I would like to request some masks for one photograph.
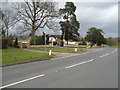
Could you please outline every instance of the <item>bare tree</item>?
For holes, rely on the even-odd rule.
[[[50,27],[50,22],[53,18],[58,17],[58,16],[55,6],[56,3],[52,2],[35,2],[34,0],[31,2],[26,2],[18,3],[14,4],[14,8],[16,12],[17,10],[18,15],[15,18],[17,23],[19,21],[24,28],[23,27],[23,32],[27,32],[30,31],[31,40],[32,39],[33,39],[35,34],[38,29],[39,31],[39,28],[44,28],[46,25],[49,29]]]
[[[11,10],[9,9],[3,9],[5,10],[0,10],[1,17],[0,21],[1,23],[0,30],[3,36],[8,36],[9,34],[9,28],[13,26],[14,26],[13,23],[13,17],[12,19],[13,15],[13,14]]]

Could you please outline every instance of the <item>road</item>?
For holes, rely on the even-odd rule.
[[[79,55],[66,58],[59,59],[55,59],[43,61],[34,62],[30,63],[17,65],[5,67],[2,68],[2,72],[3,86],[1,87],[0,88],[118,88],[118,50],[113,48],[106,47],[106,48],[101,49],[97,49],[88,53],[81,54]]]

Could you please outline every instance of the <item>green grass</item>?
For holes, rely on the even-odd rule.
[[[116,44],[115,44],[110,47],[114,48],[120,48],[120,43]]]
[[[68,48],[86,48],[88,46],[65,46]],[[94,46],[92,47],[90,48],[102,48],[104,47],[96,46]]]
[[[112,48],[120,48],[120,42],[117,44],[111,45]]]
[[[47,53],[43,53],[33,52],[23,50],[17,49],[3,49],[2,52],[2,64],[0,62],[0,66],[3,65],[6,65],[19,63],[31,61],[38,60],[48,59],[56,56],[52,55],[50,57]]]
[[[86,46],[66,46],[64,47],[71,48],[86,48]]]
[[[63,48],[46,48],[47,49],[45,50],[45,48],[30,48],[30,49],[35,50],[46,51],[52,50],[54,52],[59,52],[70,53],[74,53],[86,52],[86,50],[84,50],[80,49],[79,51],[79,48],[77,52],[75,52],[75,49]]]

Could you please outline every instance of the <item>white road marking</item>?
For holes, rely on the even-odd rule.
[[[91,59],[91,60],[86,61],[89,62],[90,62],[94,60],[95,59]]]
[[[98,57],[104,57],[110,54],[111,53],[108,53],[106,54]]]
[[[106,55],[101,55],[103,56],[98,56],[100,57],[104,57]]]
[[[72,68],[79,65],[89,62],[93,61],[95,59],[93,59],[86,61],[82,62],[72,65],[65,67],[67,69]]]
[[[104,55],[106,56],[110,54],[111,53],[107,53],[107,54]]]
[[[112,52],[110,53],[112,53],[116,52],[114,51]]]
[[[0,89],[4,88],[18,84],[26,82],[37,78],[43,77],[45,74],[42,74],[40,75],[26,79],[16,82],[10,84],[0,87]]]
[[[113,53],[117,51],[117,50],[116,48],[115,50],[110,53]]]
[[[104,57],[110,54],[110,53],[108,53],[106,54],[98,57]],[[116,52],[117,50],[116,48],[115,50],[111,52],[112,53]]]

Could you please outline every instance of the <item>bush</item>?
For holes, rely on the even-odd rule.
[[[18,39],[16,38],[14,43],[14,47],[17,48],[19,48],[18,41]]]
[[[22,43],[22,47],[25,48],[27,48],[28,43],[27,45],[27,43]]]
[[[60,44],[60,46],[64,47],[64,41],[61,41]]]
[[[31,40],[30,44],[32,45],[36,44],[34,45],[45,45],[45,40],[44,36],[37,36],[32,40]],[[50,37],[46,36],[46,45],[49,45],[49,38]]]
[[[8,47],[8,40],[6,39],[2,39],[2,49],[7,49]]]
[[[87,45],[86,41],[84,40],[83,39],[82,45]]]
[[[13,47],[13,39],[15,39],[11,36],[9,36],[8,38],[7,36],[8,45],[9,47]]]
[[[0,47],[0,48],[5,49],[7,49],[9,47],[13,47],[13,37],[11,36],[7,37],[5,37],[0,40],[2,47]]]

